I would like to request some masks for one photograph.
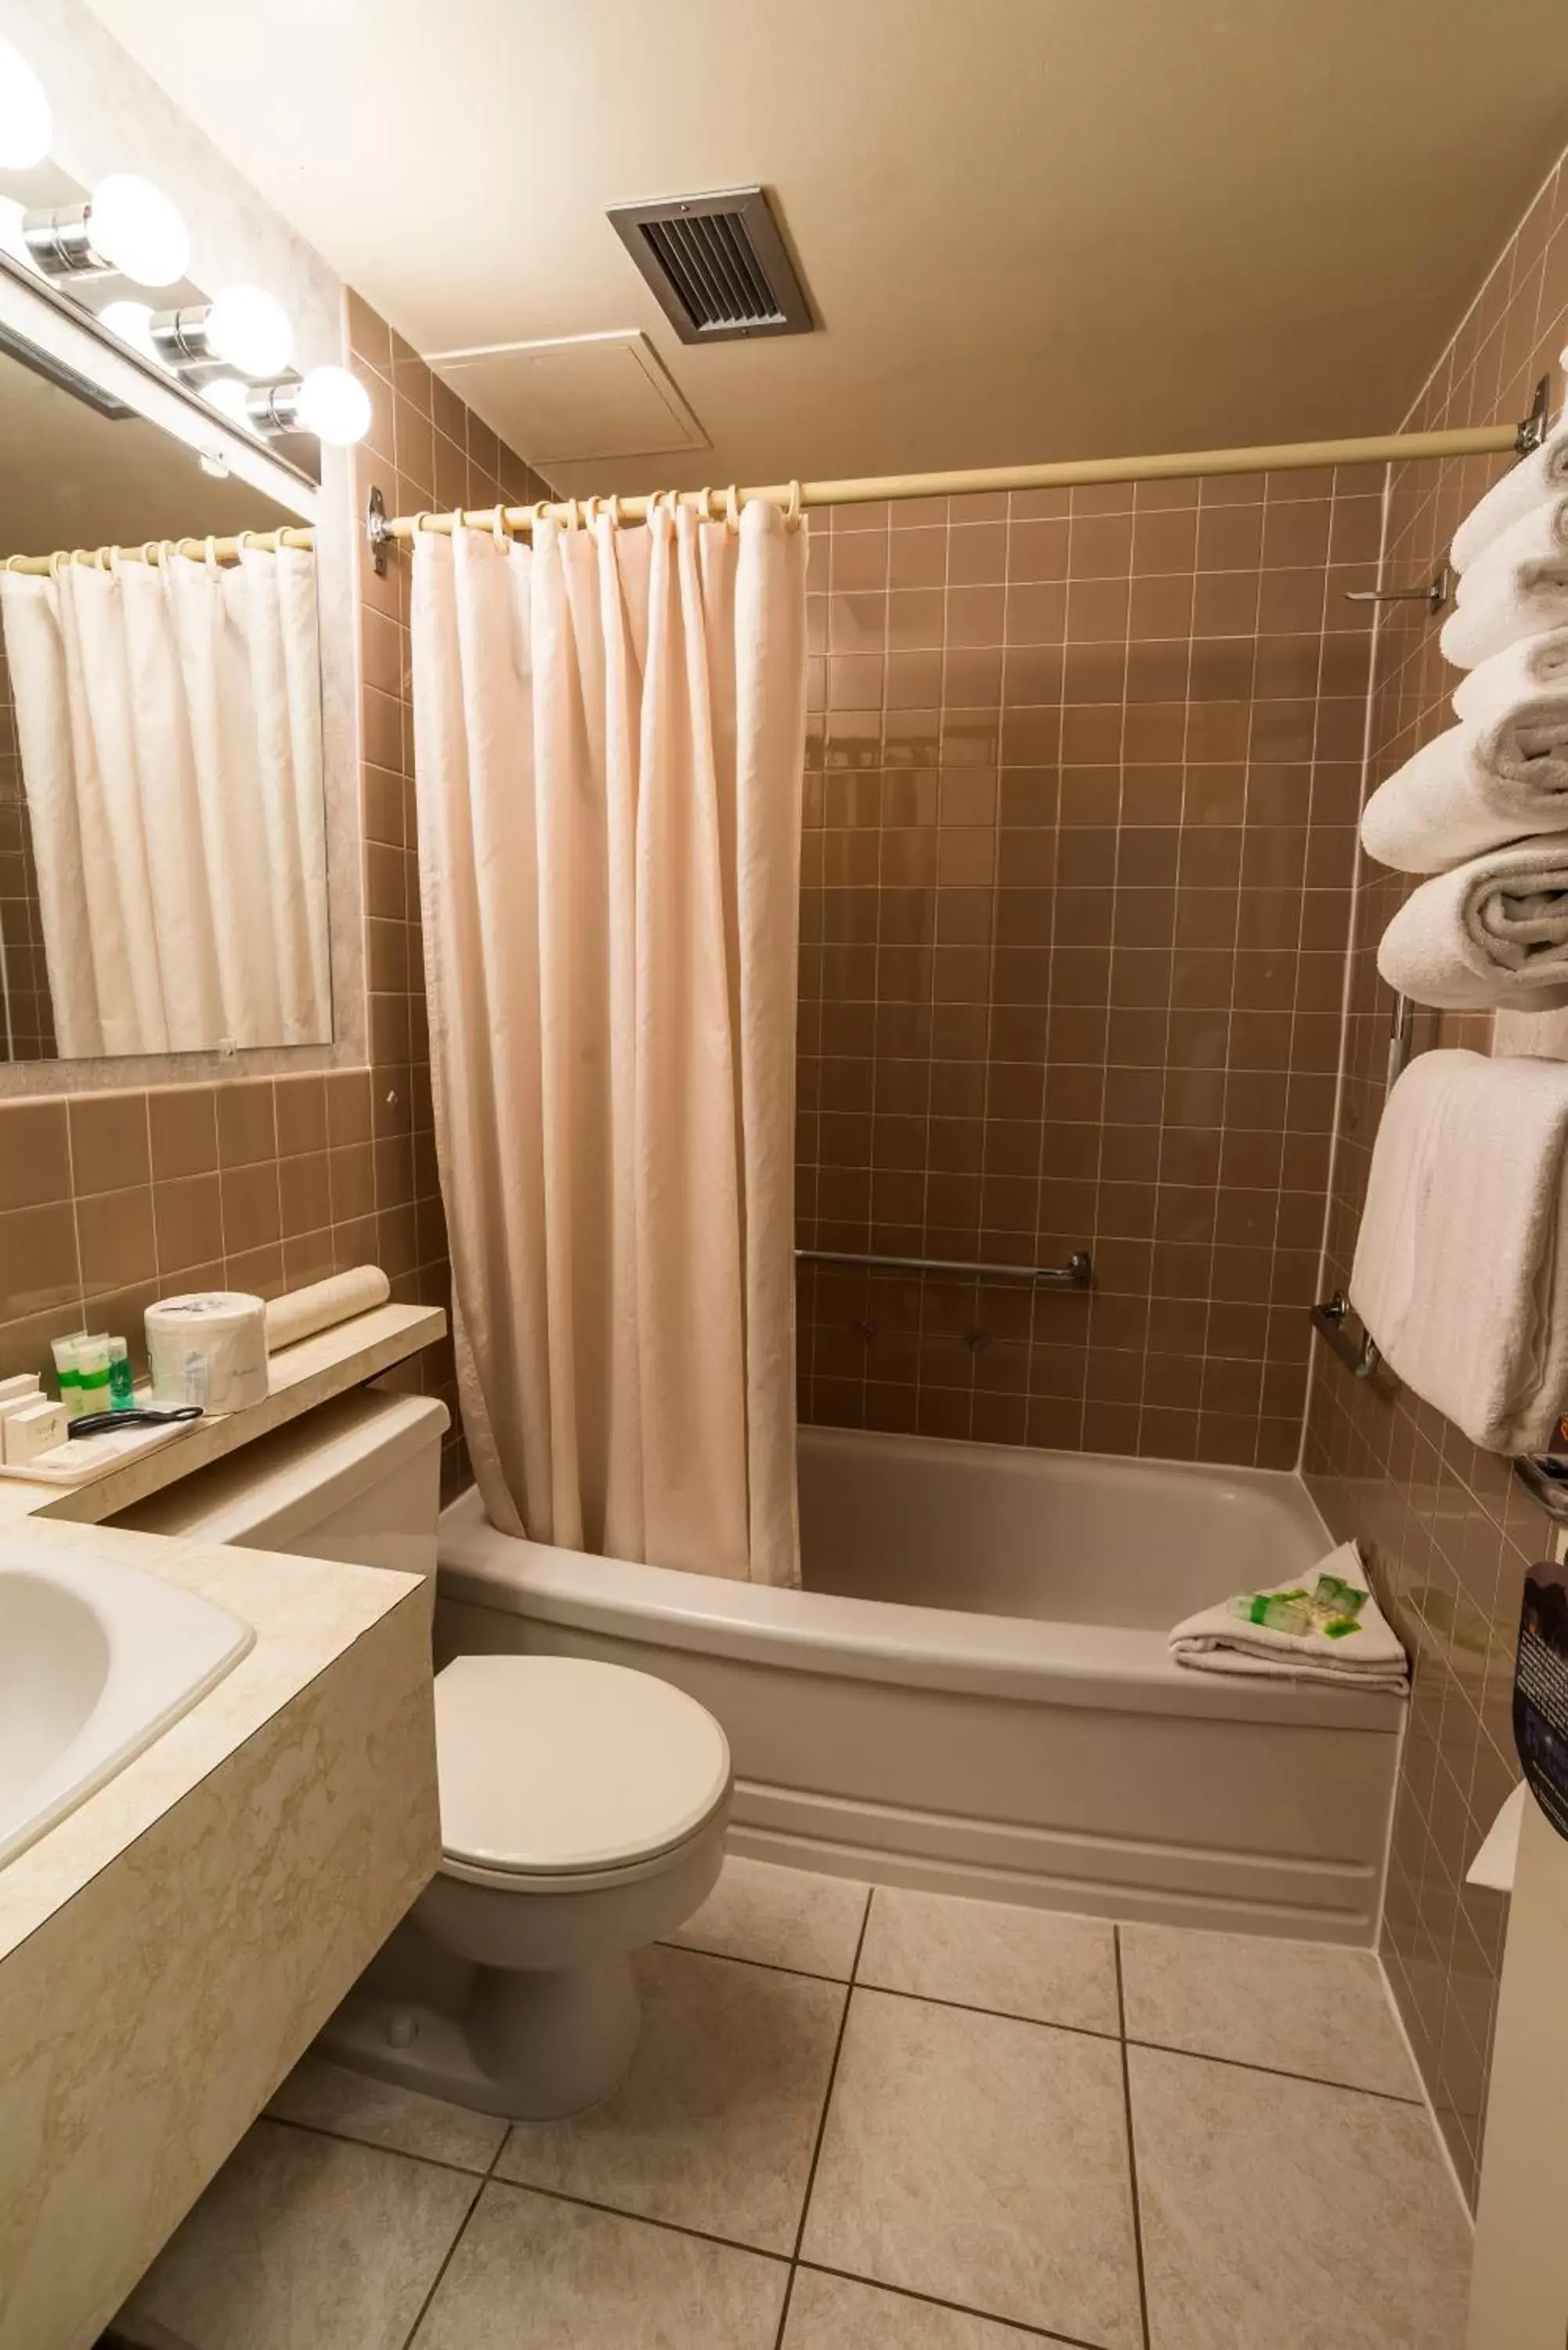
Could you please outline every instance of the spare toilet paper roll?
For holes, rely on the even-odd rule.
[[[378,1266],[364,1264],[271,1300],[266,1308],[266,1336],[268,1347],[275,1352],[385,1303],[390,1295],[389,1279]]]
[[[265,1307],[261,1298],[244,1293],[204,1292],[159,1301],[146,1309],[145,1323],[150,1369],[155,1401],[170,1405],[196,1404],[214,1413],[229,1414],[265,1399],[269,1392]]]

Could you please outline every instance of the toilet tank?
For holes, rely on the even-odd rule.
[[[425,1574],[435,1571],[441,1440],[451,1421],[445,1407],[434,1399],[361,1389],[319,1407],[296,1421],[175,1483],[119,1514],[111,1523],[139,1530]]]

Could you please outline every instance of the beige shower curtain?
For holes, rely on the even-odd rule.
[[[466,1436],[488,1515],[503,1530],[623,1558],[776,1584],[798,1581],[794,1454],[793,1161],[798,884],[805,715],[805,529],[760,502],[722,524],[660,504],[647,526],[618,528],[606,512],[577,530],[542,523],[530,547],[472,530],[416,537],[412,614],[420,861],[439,1153],[453,1269],[459,1378]]]
[[[0,570],[0,594],[58,1052],[62,1057],[316,1043],[331,1037],[326,857],[315,559],[307,550],[245,548],[234,566],[164,552],[157,563],[116,558],[106,568],[59,558],[48,575]]]

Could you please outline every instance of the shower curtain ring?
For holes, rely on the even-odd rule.
[[[801,494],[801,485],[798,480],[792,480],[789,485],[789,497],[784,511],[785,525],[792,529],[798,527],[802,517]]]
[[[738,486],[732,483],[725,491],[725,512],[727,527],[737,532],[740,525],[740,504]]]
[[[209,534],[204,540],[203,552],[204,567],[215,577],[220,568],[216,551],[216,535]]]
[[[568,507],[566,526],[569,532],[576,533],[581,526],[581,510],[578,498],[575,494],[568,502]]]
[[[505,520],[505,506],[499,502],[493,509],[492,518],[492,529],[496,545],[504,550],[510,550],[511,535]]]
[[[607,503],[612,530],[618,532],[623,527],[620,511],[619,494],[609,494]]]
[[[711,503],[712,494],[711,487],[705,485],[697,494],[697,509],[700,521],[708,521],[712,518]]]

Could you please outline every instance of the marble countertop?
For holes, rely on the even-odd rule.
[[[101,1520],[391,1367],[445,1333],[440,1309],[387,1305],[271,1357],[272,1395],[250,1411],[199,1423],[185,1436],[86,1486],[67,1488],[17,1480],[0,1481],[0,1536],[10,1547],[65,1549],[123,1563],[217,1600],[254,1627],[256,1643],[220,1683],[108,1783],[0,1869],[0,1962],[377,1623],[421,1588],[422,1577],[390,1570],[116,1529]]]

